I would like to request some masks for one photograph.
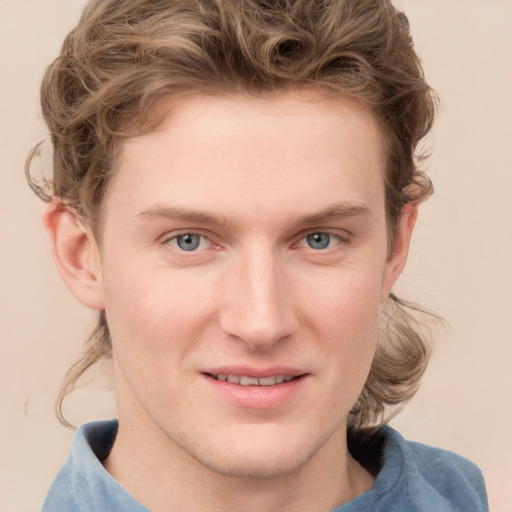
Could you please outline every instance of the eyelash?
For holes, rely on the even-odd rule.
[[[332,249],[343,243],[348,243],[348,239],[346,237],[344,238],[338,234],[332,233],[328,231],[312,231],[302,235],[298,240],[298,243],[294,245],[296,245],[311,249],[317,252],[327,251],[328,249]],[[327,235],[329,238],[327,247],[317,247],[315,248],[309,245],[310,240],[307,239],[315,235]]]
[[[329,250],[341,245],[347,245],[350,241],[348,236],[342,236],[339,234],[327,231],[315,230],[313,231],[309,231],[301,234],[292,245],[295,247],[302,247],[313,250],[315,252],[320,252]],[[174,246],[180,253],[195,253],[201,250],[201,246],[206,241],[210,246],[205,248],[217,247],[208,236],[201,233],[191,231],[189,232],[182,232],[174,235],[163,240],[163,244],[168,244]],[[330,238],[327,247],[314,248],[309,245],[307,238],[313,235],[326,235]],[[198,247],[195,247],[188,251],[178,246],[178,241],[181,237],[185,237],[187,236],[196,237],[200,238]],[[336,243],[332,246],[333,238]]]
[[[198,248],[195,248],[189,251],[178,246],[178,240],[182,237],[190,236],[193,237],[199,237],[199,244],[203,245],[205,240],[210,246],[214,244],[208,237],[200,233],[190,232],[184,232],[171,236],[173,237],[166,238],[163,243],[172,245],[179,251],[184,253],[188,252],[192,253],[197,252]]]

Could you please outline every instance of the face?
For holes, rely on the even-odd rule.
[[[149,135],[136,137],[124,144],[107,199],[97,268],[101,289],[101,302],[106,311],[113,343],[113,355],[120,422],[143,435],[153,436],[166,451],[175,451],[217,472],[230,475],[268,476],[288,473],[304,465],[340,439],[344,439],[347,416],[363,388],[376,347],[379,310],[397,276],[397,262],[388,255],[383,178],[384,152],[376,121],[352,100],[277,94],[263,98],[194,96],[177,102],[164,126]]]

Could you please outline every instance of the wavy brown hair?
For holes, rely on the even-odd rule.
[[[92,0],[85,9],[76,28],[66,37],[60,55],[48,68],[41,86],[41,106],[53,143],[53,178],[45,188],[30,177],[30,155],[26,166],[30,185],[44,201],[57,197],[89,225],[100,243],[103,200],[116,164],[117,149],[127,137],[149,132],[161,123],[166,113],[157,107],[167,98],[196,93],[258,95],[312,88],[329,96],[350,96],[371,112],[381,127],[387,150],[387,167],[385,175],[386,207],[390,244],[404,203],[422,201],[432,193],[432,183],[418,167],[422,160],[416,153],[418,143],[431,127],[437,102],[424,77],[421,64],[414,50],[407,18],[393,7],[389,0]],[[415,307],[391,295],[383,309],[381,336],[366,385],[348,420],[351,428],[358,429],[384,421],[390,407],[402,406],[415,392],[428,360],[429,345]],[[62,415],[62,401],[87,369],[101,359],[111,357],[111,342],[105,314],[101,311],[98,325],[79,360],[66,375],[56,406],[59,419],[69,425]]]

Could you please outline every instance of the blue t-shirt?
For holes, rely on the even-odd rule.
[[[353,456],[364,466],[378,474],[373,487],[353,500],[337,508],[332,512],[488,512],[484,482],[480,470],[468,460],[450,452],[407,441],[389,426],[384,426],[368,439],[353,440],[348,444]],[[75,432],[69,457],[53,482],[43,505],[43,512],[150,512],[138,502],[104,469],[101,462],[109,453],[116,437],[118,422],[114,420],[92,422],[82,426]]]

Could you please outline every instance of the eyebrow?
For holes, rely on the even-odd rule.
[[[225,216],[217,216],[203,211],[190,209],[178,206],[164,206],[156,205],[143,211],[137,215],[137,219],[142,220],[162,219],[177,220],[194,224],[209,225],[213,226],[220,225],[229,227],[234,224]],[[365,205],[361,203],[343,201],[330,206],[324,210],[319,212],[302,216],[292,223],[295,225],[306,225],[334,221],[357,216],[365,216],[371,213],[369,208]]]
[[[225,217],[219,217],[206,212],[186,208],[178,206],[162,206],[156,205],[143,211],[137,215],[137,219],[143,220],[160,219],[178,220],[195,224],[210,225],[224,225],[228,226],[232,223]]]
[[[334,221],[356,216],[366,216],[371,213],[369,208],[365,205],[361,203],[351,202],[341,202],[336,204],[335,204],[320,212],[310,215],[306,215],[298,219],[297,224],[318,224],[324,222]]]

